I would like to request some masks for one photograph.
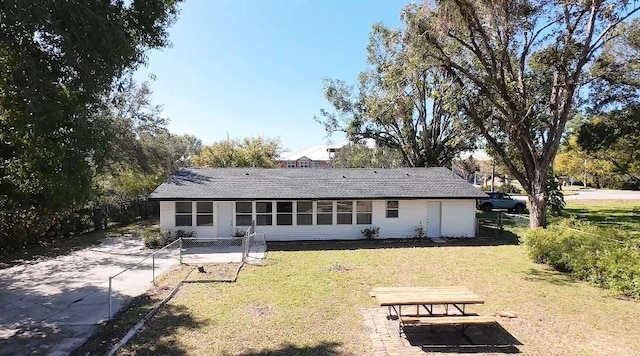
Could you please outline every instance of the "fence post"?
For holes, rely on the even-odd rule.
[[[182,253],[182,245],[183,247],[182,235],[179,239],[179,263],[182,264],[182,259],[183,261],[182,256],[183,258]]]
[[[152,253],[152,284],[155,286],[155,253]]]
[[[111,318],[112,310],[112,303],[111,299],[112,291],[112,278],[114,277],[109,276],[108,287],[108,320],[112,319]]]

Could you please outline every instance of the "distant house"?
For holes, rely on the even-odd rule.
[[[340,149],[350,143],[347,139],[334,145],[315,145],[299,151],[285,152],[277,159],[279,167],[284,168],[326,168],[331,167],[331,160]],[[375,144],[373,140],[364,140],[365,144],[370,148],[374,148]]]
[[[278,159],[278,163],[281,168],[325,168],[330,167],[330,161],[333,156],[329,151],[329,146],[325,145],[316,145],[299,151],[283,153]]]
[[[265,233],[267,240],[361,239],[364,228],[378,227],[380,238],[403,238],[416,236],[416,229],[423,229],[427,237],[469,237],[475,234],[475,215],[476,199],[488,196],[445,168],[349,169],[306,170],[299,169],[219,168],[207,169],[180,169],[148,197],[160,201],[160,230],[191,230],[203,237],[231,237],[238,230],[245,230],[255,220],[257,232]]]

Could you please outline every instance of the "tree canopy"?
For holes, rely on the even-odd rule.
[[[84,1],[27,0],[23,1],[7,0],[0,3],[0,240],[4,241],[39,238],[54,222],[54,217],[61,212],[86,203],[96,192],[94,178],[95,174],[108,157],[113,123],[100,114],[105,104],[105,99],[117,78],[145,63],[147,50],[165,47],[169,44],[167,29],[177,17],[177,0]]]
[[[416,36],[405,30],[390,29],[381,24],[375,24],[372,30],[367,51],[368,69],[360,74],[356,89],[341,80],[327,79],[325,83],[324,94],[335,110],[322,110],[316,120],[324,125],[328,134],[339,131],[346,133],[351,140],[356,142],[362,139],[373,139],[379,147],[386,147],[398,152],[404,166],[439,166],[450,165],[452,159],[460,152],[474,147],[474,136],[468,127],[461,126],[460,111],[457,103],[458,93],[447,73],[424,58],[421,54],[422,47]]]
[[[617,28],[639,8],[634,4],[629,5],[628,1],[497,1],[444,0],[408,6],[403,15],[407,24],[407,33],[413,34],[422,45],[424,61],[441,67],[456,84],[456,90],[460,92],[460,106],[468,122],[476,128],[493,152],[497,154],[526,191],[531,205],[531,227],[546,226],[545,191],[548,174],[559,147],[568,120],[577,110],[581,101],[581,90],[593,76],[589,69],[604,46],[615,38]]]
[[[193,157],[192,160],[193,165],[201,167],[252,167],[271,168],[276,167],[276,161],[282,150],[279,140],[275,139],[267,139],[260,136],[255,138],[245,138],[242,140],[228,140],[216,142],[211,145],[203,146],[200,154]]]

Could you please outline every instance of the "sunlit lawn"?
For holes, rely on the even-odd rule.
[[[589,221],[604,227],[619,228],[634,234],[640,238],[640,201],[627,200],[607,201],[608,200],[600,201],[591,200],[581,201],[571,201],[567,206],[565,213],[569,216],[574,216],[579,219]]]
[[[313,355],[320,354],[361,355],[372,354],[369,332],[364,326],[360,309],[376,307],[375,299],[370,298],[367,291],[376,286],[432,286],[465,285],[485,298],[486,303],[474,309],[481,314],[513,313],[518,316],[513,319],[499,318],[501,325],[522,343],[518,348],[524,355],[623,355],[640,354],[640,302],[616,299],[604,291],[529,262],[522,247],[517,245],[489,246],[459,246],[404,248],[382,248],[324,250],[316,251],[271,251],[263,266],[244,266],[236,283],[186,284],[120,354],[174,354],[207,355],[266,354]]]

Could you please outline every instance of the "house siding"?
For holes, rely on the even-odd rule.
[[[475,200],[416,199],[414,200],[399,200],[397,218],[386,218],[386,200],[372,200],[372,224],[356,224],[356,212],[352,212],[354,225],[336,225],[337,217],[336,201],[333,202],[333,225],[316,225],[316,215],[317,209],[316,202],[313,203],[313,225],[296,225],[296,213],[293,214],[294,225],[280,226],[276,225],[264,226],[256,226],[256,232],[265,233],[266,240],[271,241],[362,239],[362,230],[369,227],[379,227],[379,238],[400,238],[415,237],[417,228],[421,225],[427,231],[427,202],[441,202],[440,236],[459,237],[470,237],[475,235]],[[162,231],[169,229],[173,231],[178,230],[196,231],[197,236],[208,237],[218,237],[219,202],[214,202],[214,226],[210,227],[193,226],[189,227],[175,227],[175,201],[160,201],[160,226]],[[233,231],[247,229],[236,225],[234,203],[233,224]],[[273,223],[276,224],[276,201],[273,201]],[[254,201],[253,212],[253,221],[256,217]],[[195,203],[193,203],[193,214],[195,223]]]
[[[442,236],[453,237],[471,237],[475,236],[476,224],[475,213],[476,201],[471,199],[467,200],[447,201],[443,202],[441,216],[442,216],[441,233]]]

